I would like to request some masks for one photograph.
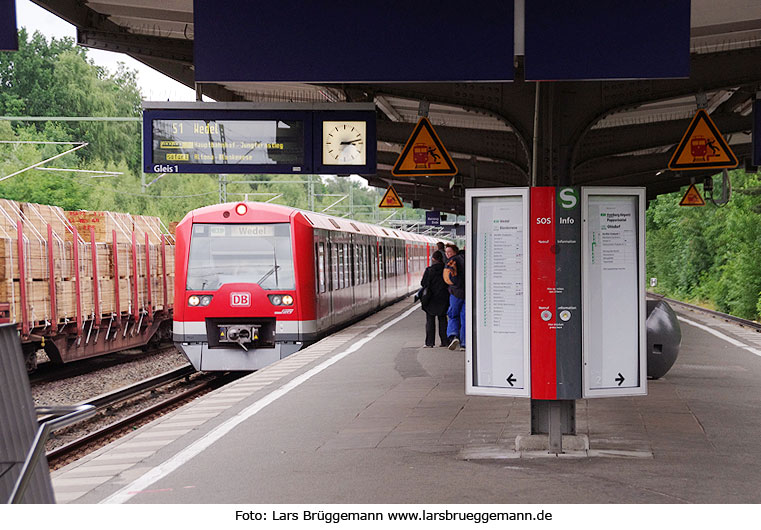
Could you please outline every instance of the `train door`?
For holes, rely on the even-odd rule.
[[[412,275],[413,269],[411,261],[413,259],[413,247],[409,244],[405,243],[405,265],[406,287],[406,292],[409,292],[411,290],[412,280]]]
[[[359,297],[357,292],[359,287],[356,266],[356,236],[350,234],[348,239],[347,258],[348,286],[350,293],[352,312],[355,315],[360,312],[357,303]]]
[[[315,310],[318,329],[324,329],[330,326],[331,304],[331,295],[329,287],[329,247],[327,233],[321,230],[314,230],[315,261],[314,265],[315,273]]]
[[[329,306],[330,315],[329,320],[330,325],[334,325],[334,320],[333,316],[335,313],[334,304],[336,267],[334,256],[334,245],[330,232],[326,233],[326,248],[327,282]]]
[[[378,244],[378,259],[379,281],[379,295],[381,303],[385,303],[387,296],[386,297],[387,289],[387,263],[386,259],[387,253],[386,243],[385,239],[381,239]]]
[[[376,306],[378,306],[380,302],[380,283],[377,262],[377,238],[371,238],[368,247],[368,263],[370,274],[372,297]]]

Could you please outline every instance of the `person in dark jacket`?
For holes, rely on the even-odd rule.
[[[457,246],[451,243],[446,246],[446,253],[447,261],[444,270],[443,277],[448,286],[450,296],[448,314],[449,318],[447,332],[449,343],[448,347],[450,350],[465,349],[466,330],[465,315],[466,311],[465,304],[465,260],[464,255],[460,254]]]
[[[442,253],[437,250],[432,255],[432,264],[426,268],[421,282],[421,286],[428,289],[429,293],[421,300],[423,309],[426,313],[426,328],[425,347],[433,347],[435,342],[435,334],[436,320],[438,320],[440,346],[448,346],[447,333],[447,312],[449,304],[449,296],[448,287],[444,281],[443,276],[444,265]]]

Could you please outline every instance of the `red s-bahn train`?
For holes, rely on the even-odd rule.
[[[417,290],[431,254],[436,250],[436,240],[430,237],[272,204],[242,202],[209,206],[189,212],[176,228],[176,277],[173,331],[174,341],[197,370],[256,370],[291,354],[335,329],[372,312]]]

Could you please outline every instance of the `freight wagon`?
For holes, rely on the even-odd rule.
[[[0,322],[17,322],[28,369],[36,367],[37,350],[43,349],[52,362],[63,363],[136,347],[170,337],[174,280],[174,238],[163,229],[159,218],[111,212],[64,211],[59,207],[17,202],[0,198]]]

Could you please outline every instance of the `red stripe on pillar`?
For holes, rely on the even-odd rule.
[[[533,399],[557,399],[556,340],[556,332],[554,325],[556,318],[556,302],[555,289],[556,285],[555,248],[555,187],[539,187],[531,189],[530,265],[531,283],[531,387]]]

